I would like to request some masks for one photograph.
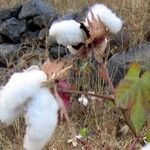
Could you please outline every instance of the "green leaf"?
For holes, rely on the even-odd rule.
[[[146,136],[147,142],[150,143],[150,134],[149,132]]]
[[[84,138],[88,137],[89,133],[89,132],[88,128],[82,128],[80,131],[80,135]]]
[[[115,106],[113,102],[111,101],[106,101],[108,102],[104,103],[107,108],[111,108],[111,109],[115,108]]]
[[[134,126],[136,133],[140,133],[139,132],[143,126],[146,120],[146,113],[144,108],[142,104],[140,99],[138,99],[134,106],[133,106],[131,110],[131,115],[130,113],[131,117],[131,120]]]
[[[138,63],[135,63],[131,64],[131,65],[125,78],[126,79],[132,79],[130,78],[134,79],[132,78],[138,78],[139,77],[140,69],[141,71],[140,66]]]
[[[147,114],[150,113],[150,72],[145,72],[140,78],[140,72],[141,72],[139,64],[133,63],[135,64],[132,64],[125,78],[120,82],[118,86],[115,90],[115,102],[118,107],[124,112],[125,117],[130,125],[135,131],[138,135],[138,133],[141,129],[145,123],[145,122],[147,119]]]

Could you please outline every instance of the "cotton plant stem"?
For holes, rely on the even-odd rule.
[[[138,137],[134,139],[130,147],[129,146],[129,150],[136,150],[136,146],[139,141],[139,138]]]
[[[67,90],[60,89],[58,88],[57,90],[64,93],[77,94],[83,94],[89,96],[97,97],[98,98],[102,98],[110,101],[114,101],[114,100],[113,96],[105,95],[100,95],[102,94],[96,95],[97,94],[88,93],[83,91],[69,90],[65,91]]]
[[[61,122],[64,116],[66,120],[69,124],[70,123],[69,116],[68,118],[68,113],[62,99],[61,98],[57,92],[57,85],[54,85],[54,94],[58,102],[60,109],[60,114]]]
[[[80,139],[77,139],[77,141],[78,141],[84,145],[84,149],[87,150],[92,150],[91,146],[86,142]]]
[[[130,124],[128,121],[128,119],[125,115],[122,109],[119,108],[126,122],[126,123],[132,132],[135,138],[135,139],[129,149],[130,150],[135,150],[135,147],[138,142],[139,142],[139,138],[134,129]],[[108,68],[107,70],[106,64],[102,63],[104,62],[99,62],[101,68],[105,73],[107,80],[108,83],[113,95],[115,96],[115,89],[113,85],[112,81],[109,75]],[[115,103],[115,98],[113,101],[114,105]]]
[[[115,91],[112,81],[109,75],[108,68],[107,70],[106,64],[102,63],[104,62],[99,62],[101,69],[105,72],[107,79],[108,84],[114,96]]]

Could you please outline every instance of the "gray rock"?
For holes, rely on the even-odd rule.
[[[33,28],[31,30],[33,29],[33,31],[35,27],[40,29],[45,28],[49,28],[51,23],[53,22],[54,18],[51,17],[47,15],[41,15],[36,17],[35,17],[31,20],[28,22],[29,26],[29,28]]]
[[[68,20],[73,19],[79,22],[84,20],[85,17],[87,13],[88,9],[88,7],[84,7],[80,12],[73,12],[61,17],[58,19],[57,20],[57,21]]]
[[[4,9],[0,10],[0,20],[3,21],[7,19],[11,18],[11,13],[10,9]]]
[[[5,36],[10,39],[13,43],[18,43],[20,40],[21,35],[26,31],[26,22],[24,20],[20,21],[17,19],[13,17],[9,19],[8,19],[1,24],[0,27],[0,34],[4,35]]]
[[[67,49],[64,47],[60,46],[57,46],[50,48],[49,55],[50,58],[54,58],[55,59],[59,58],[60,57],[58,56],[63,57],[67,54]]]
[[[4,43],[4,39],[2,35],[0,35],[0,44]]]
[[[8,61],[11,55],[11,58],[13,54],[14,55],[18,50],[19,52],[20,46],[19,44],[0,44],[0,61],[1,63],[5,63],[7,59]]]
[[[142,64],[145,63],[147,63],[148,60],[150,60],[150,42],[144,42],[132,48],[130,48],[128,52],[120,52],[116,54],[108,61],[107,66],[111,77],[113,82],[114,86],[118,86],[117,85],[121,79],[123,79],[128,69],[129,65],[130,64],[134,62],[138,62]]]
[[[18,18],[19,12],[21,11],[22,5],[21,4],[17,4],[12,8],[11,8],[10,12],[11,10],[11,15],[14,17]]]
[[[27,44],[32,45],[34,45],[39,42],[37,41],[38,39],[38,35],[39,31],[31,32],[32,31],[28,31],[24,33],[21,38],[21,43],[23,43],[27,45]]]
[[[120,32],[116,33],[117,34],[112,34],[110,37],[110,43],[111,49],[112,47],[115,51],[116,52],[122,50],[126,50],[130,47],[129,46],[131,39],[131,32],[124,26],[123,26]]]
[[[31,0],[26,2],[25,2],[22,8],[20,13],[19,14],[19,19],[25,19],[29,18],[29,19],[37,16],[45,14],[46,15],[51,16],[49,17],[53,17],[57,14],[56,13],[55,9],[51,6],[48,5],[41,0]]]

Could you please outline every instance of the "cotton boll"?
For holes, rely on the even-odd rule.
[[[27,125],[25,138],[24,141],[24,148],[27,150],[41,150],[47,143],[51,137],[55,130],[57,123],[57,114],[59,107],[56,100],[52,94],[50,93],[49,89],[45,88],[41,88],[33,97],[31,102],[28,105],[28,107],[27,112],[25,116],[25,120]]]
[[[73,54],[75,55],[79,52],[71,46],[69,46],[71,45],[67,46],[68,50]]]
[[[46,81],[47,79],[47,77],[45,73],[39,70],[33,70],[31,71],[27,71],[19,73],[14,73],[11,77],[7,84],[4,86],[1,94],[0,103],[0,119],[3,123],[10,124],[15,120],[18,115],[22,113],[23,110],[21,109],[26,103],[39,89],[42,81]]]
[[[115,13],[111,12],[113,11],[109,9],[109,8],[102,4],[95,4],[94,7],[93,5],[87,15],[86,19],[85,23],[86,22],[87,25],[87,19],[88,17],[91,22],[92,18],[91,20],[92,16],[91,11],[96,19],[98,19],[99,18],[104,24],[112,33],[116,33],[119,32],[122,27],[122,20],[118,17],[117,17]]]
[[[3,87],[0,87],[0,99],[2,94],[3,90]]]
[[[39,66],[33,65],[32,66],[28,68],[25,70],[22,71],[29,71],[36,70],[40,70]]]
[[[146,144],[144,147],[143,146],[141,150],[150,150],[150,143]]]
[[[84,31],[80,28],[80,23],[79,23],[74,20],[62,20],[64,21],[54,22],[52,25],[49,30],[49,39],[50,45],[54,43],[55,42],[64,46],[73,45],[75,45],[82,42],[84,43],[85,41],[85,35]]]

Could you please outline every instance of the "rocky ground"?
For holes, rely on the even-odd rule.
[[[31,0],[27,2],[15,4],[13,7],[4,7],[0,9],[0,81],[1,85],[5,84],[8,78],[13,72],[22,70],[33,64],[40,66],[47,57],[56,58],[58,57],[58,48],[62,57],[66,55],[66,49],[57,46],[52,48],[49,47],[48,40],[48,30],[51,24],[58,19],[59,20],[68,19],[72,18],[78,21],[82,21],[87,10],[87,7],[68,13],[62,13],[62,11],[58,11],[58,8],[65,5],[57,1],[53,5],[50,3],[46,3],[41,0]],[[119,15],[123,16],[124,21],[124,25],[121,31],[115,35],[111,35],[107,50],[106,60],[108,61],[107,65],[115,87],[124,76],[130,63],[136,61],[141,63],[150,60],[150,30],[149,26],[150,20],[150,10],[144,8],[149,8],[150,4],[148,1],[144,3],[135,0],[129,1],[118,1],[118,5],[123,6],[116,8],[116,1],[111,2],[108,0],[103,1],[117,10],[119,10]],[[130,132],[125,135],[119,131],[124,124],[117,109],[110,108],[101,102],[96,106],[85,108],[81,107],[74,99],[70,115],[77,132],[80,128],[87,127],[95,134],[91,134],[91,138],[89,141],[93,146],[93,150],[103,149],[107,149],[107,145],[111,145],[113,150],[124,149],[129,144],[132,136]],[[2,127],[0,130],[0,149],[20,149],[24,132],[24,121],[20,119],[12,126],[6,128]],[[56,149],[61,150],[70,149],[66,142],[70,135],[66,128],[66,124],[59,125],[54,140],[51,141],[47,147],[47,149]],[[93,90],[99,91],[98,89],[102,84],[97,85],[99,81],[98,76],[95,82],[93,78],[93,84],[97,88]],[[79,84],[78,78],[81,76],[75,76],[73,80],[78,84]],[[79,148],[71,148],[72,149],[81,149]],[[140,9],[141,14],[138,14]],[[103,90],[99,90],[103,93]],[[55,4],[57,8],[54,7]],[[120,121],[122,122],[118,125]]]

